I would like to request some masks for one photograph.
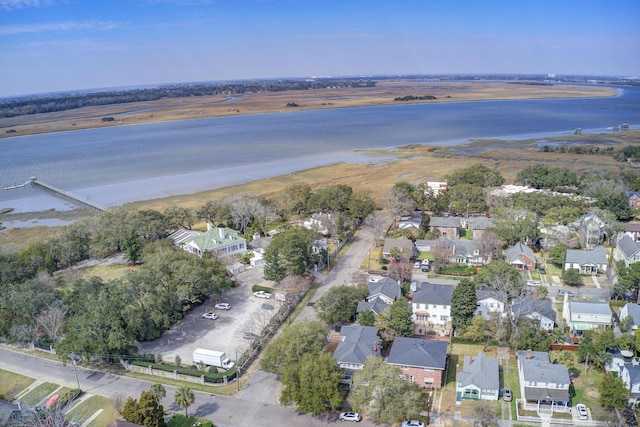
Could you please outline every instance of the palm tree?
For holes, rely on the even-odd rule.
[[[152,384],[149,391],[154,398],[155,398],[158,403],[165,397],[166,397],[166,389],[162,386],[164,385],[157,383],[153,383],[155,384]]]
[[[195,399],[194,393],[189,387],[185,386],[180,386],[182,387],[177,388],[175,394],[175,403],[179,406],[185,409],[185,416],[188,417],[187,409],[190,405],[194,403]]]

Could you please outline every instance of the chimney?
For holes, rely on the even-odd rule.
[[[374,341],[373,346],[373,351],[377,353],[378,349],[377,351],[377,341],[378,340]]]
[[[470,354],[469,359],[469,364],[471,365],[473,361],[473,358]]]
[[[211,231],[212,229],[212,224],[208,222],[207,223],[207,231]]]
[[[219,230],[220,230],[219,232],[221,240],[224,240],[225,238],[225,231],[223,227],[220,227]]]
[[[530,349],[528,349],[526,355],[526,359],[531,359],[532,357],[532,350]]]

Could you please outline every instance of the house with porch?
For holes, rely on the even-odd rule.
[[[380,356],[381,345],[379,345],[378,328],[353,324],[354,325],[343,326],[340,330],[341,341],[336,348],[333,355],[341,369],[345,369],[345,376],[350,377],[358,370],[362,370],[367,358],[374,356]]]
[[[452,320],[451,313],[451,301],[453,289],[451,285],[434,284],[426,282],[422,282],[420,286],[420,290],[414,294],[411,302],[414,322],[416,326],[423,325],[425,329],[434,326],[442,327]]]
[[[238,232],[229,228],[214,227],[209,223],[207,225],[207,231],[202,232],[191,230],[179,230],[168,237],[173,240],[175,245],[188,252],[196,254],[201,257],[206,253],[211,253],[217,256],[233,256],[246,253],[247,249],[247,244],[246,239],[240,237]]]
[[[580,274],[586,274],[595,275],[607,272],[607,250],[601,246],[596,246],[595,248],[587,250],[579,249],[567,249],[565,259],[564,270],[577,269]]]
[[[608,303],[594,302],[566,301],[563,306],[563,319],[566,326],[568,326],[574,335],[580,335],[583,331],[597,328],[612,327],[612,314],[611,309]]]
[[[464,365],[462,370],[457,373],[456,386],[457,400],[465,399],[472,400],[484,400],[497,401],[499,398],[500,385],[499,376],[499,367],[497,358],[493,358],[485,357],[484,353],[480,352],[477,356],[464,356]]]
[[[504,250],[504,257],[505,261],[515,268],[520,271],[532,270],[536,268],[537,260],[533,251],[533,250],[521,242],[517,242],[512,246]]]
[[[506,315],[505,307],[507,303],[507,296],[505,292],[499,290],[487,289],[476,289],[477,307],[474,313],[474,316],[481,316],[486,320],[490,320],[492,315],[496,315],[502,317]]]
[[[566,365],[550,363],[548,353],[528,350],[521,350],[517,352],[518,371],[520,386],[522,407],[526,410],[536,411],[538,415],[550,416],[555,412],[567,413],[571,411],[569,390],[570,378]]]
[[[616,241],[616,246],[613,257],[616,262],[624,262],[625,266],[628,267],[636,262],[640,261],[640,242],[633,240],[628,234],[624,234]]]
[[[397,366],[402,370],[403,377],[409,381],[414,382],[423,387],[440,389],[442,387],[447,363],[447,353],[448,343],[444,341],[416,338],[400,337],[396,337],[393,342],[389,355],[384,362]]]

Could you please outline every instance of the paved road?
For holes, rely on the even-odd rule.
[[[273,375],[257,372],[240,394],[234,397],[214,396],[208,393],[194,392],[195,402],[188,410],[190,414],[213,420],[218,427],[242,427],[246,426],[269,427],[274,425],[292,427],[302,426],[315,427],[337,424],[337,417],[335,413],[325,417],[315,417],[305,414],[300,414],[294,409],[280,406],[277,402],[279,391],[279,384]],[[77,387],[73,366],[37,357],[0,347],[0,369],[72,388]],[[125,396],[139,397],[141,391],[149,389],[151,382],[78,367],[78,380],[82,389],[87,393],[112,398],[116,396]],[[176,390],[170,386],[166,386],[167,396],[162,403],[168,411],[183,412],[172,400]],[[372,426],[375,425],[365,421],[359,425]]]

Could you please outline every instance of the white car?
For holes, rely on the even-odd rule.
[[[402,423],[402,427],[424,427],[424,423],[420,421],[414,420],[409,420],[411,421],[406,421]]]
[[[260,298],[270,299],[271,295],[271,294],[264,291],[256,291],[258,292],[254,292],[254,296]]]
[[[361,421],[361,417],[359,413],[355,412],[343,412],[339,415],[339,419],[343,421],[348,421],[357,422]]]
[[[219,303],[214,306],[215,308],[216,309],[229,310],[231,307],[229,303]]]
[[[216,314],[212,312],[207,312],[202,315],[202,318],[207,319],[215,320],[218,318],[217,314]]]
[[[582,404],[578,404],[577,406],[576,404],[576,410],[578,415],[578,419],[583,420],[587,420],[588,418],[588,411],[586,405]]]

